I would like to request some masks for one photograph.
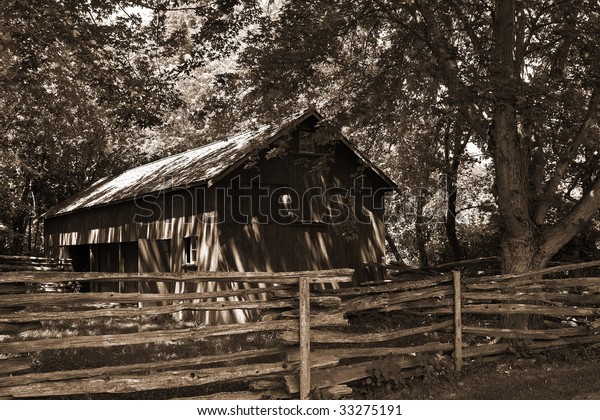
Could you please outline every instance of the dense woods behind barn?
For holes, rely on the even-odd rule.
[[[563,277],[559,274],[599,266],[600,261],[551,268],[539,273],[471,278],[461,278],[460,272],[408,280],[394,280],[338,289],[315,287],[320,284],[350,282],[352,270],[276,273],[151,273],[139,274],[48,272],[8,272],[0,274],[0,327],[4,336],[0,344],[0,396],[16,398],[169,398],[260,399],[314,397],[338,398],[350,395],[366,383],[398,389],[406,378],[460,370],[463,364],[479,362],[489,356],[514,352],[539,352],[555,348],[596,344],[600,342],[600,277]],[[258,302],[238,299],[252,290],[186,294],[74,293],[42,292],[34,286],[50,282],[183,281],[195,282],[234,280],[265,284],[259,290],[269,298]],[[183,310],[219,312],[232,309],[259,310],[257,321],[231,325],[209,325],[179,321],[172,315]],[[542,331],[499,329],[499,315],[513,313],[542,314],[548,327]],[[138,302],[169,301],[164,306],[143,306]],[[301,351],[303,345],[309,345],[310,353]],[[16,285],[27,285],[27,294]],[[540,274],[551,277],[539,280]]]

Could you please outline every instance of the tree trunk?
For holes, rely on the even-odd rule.
[[[445,226],[451,261],[460,261],[461,257],[461,250],[460,243],[457,236],[456,225],[456,212],[457,190],[455,179],[456,173],[453,173],[448,177],[446,185],[447,193],[447,211],[445,221]]]
[[[421,188],[416,199],[416,217],[415,224],[416,246],[419,258],[419,268],[429,267],[426,249],[427,240],[428,240],[426,220],[424,213],[425,201],[425,191]]]
[[[460,261],[462,257],[460,244],[458,238],[456,228],[456,218],[457,214],[456,207],[458,190],[457,185],[458,173],[461,162],[468,140],[468,136],[459,124],[454,124],[454,134],[451,136],[451,124],[447,124],[444,135],[445,182],[447,205],[445,220],[445,227],[449,251],[449,256],[451,261]],[[450,138],[453,137],[453,142]]]
[[[538,259],[539,251],[535,245],[533,235],[517,239],[513,238],[508,238],[503,241],[502,248],[502,273],[522,273],[530,271],[534,271],[545,267],[547,261]],[[543,329],[543,315],[510,314],[501,316],[501,327],[509,329]]]
[[[385,237],[385,239],[387,243],[390,250],[396,259],[397,262],[402,262],[401,254],[400,253],[396,245],[394,240],[390,234],[386,232]]]
[[[528,139],[524,138],[519,134],[516,107],[517,102],[515,86],[519,86],[519,77],[515,70],[514,53],[516,0],[496,0],[494,22],[494,49],[493,54],[496,64],[492,78],[495,100],[495,107],[490,128],[490,148],[493,154],[496,176],[497,202],[502,224],[503,237],[502,244],[502,273],[523,273],[535,269],[534,260],[538,251],[535,225],[531,219],[529,179],[529,160],[531,152],[531,145]],[[524,329],[539,326],[539,319],[526,315],[508,315],[501,318],[502,328]]]

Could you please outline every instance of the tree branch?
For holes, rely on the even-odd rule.
[[[477,53],[481,53],[484,49],[481,41],[481,37],[476,34],[471,23],[469,21],[467,17],[468,15],[464,9],[464,5],[461,4],[460,6],[453,0],[448,0],[447,4],[453,9],[461,23],[463,28],[469,39],[473,45],[474,49]]]
[[[203,5],[191,6],[168,7],[169,1],[159,2],[154,5],[148,2],[138,1],[135,3],[142,7],[155,11],[167,12],[180,11],[190,11],[207,10],[211,4],[216,4],[216,2],[209,2]]]
[[[559,161],[552,176],[548,182],[544,191],[540,198],[534,213],[534,222],[537,226],[543,224],[547,213],[560,184],[565,175],[568,168],[577,154],[578,150],[585,140],[590,129],[598,120],[600,112],[600,93],[597,88],[593,90],[585,117],[573,141],[561,156]]]
[[[591,186],[587,189],[582,197],[568,214],[564,216],[555,224],[548,229],[544,236],[545,240],[540,247],[540,258],[549,258],[557,252],[579,232],[591,219],[600,207],[600,174]]]
[[[526,22],[527,18],[523,9],[518,11],[515,39],[516,43],[515,54],[515,74],[522,74],[525,64],[525,58],[531,34],[530,33],[528,37],[525,30],[527,25]]]
[[[456,61],[452,58],[450,45],[447,42],[447,38],[440,31],[440,26],[432,12],[428,9],[426,5],[420,2],[416,2],[415,6],[424,19],[426,34],[423,38],[431,50],[445,79],[449,91],[456,97],[464,97],[466,91],[473,99],[479,96],[475,89],[466,85],[461,81]],[[473,101],[467,101],[468,105],[464,103],[458,105],[458,110],[461,115],[478,135],[483,139],[487,139],[487,125],[477,115],[477,108]]]

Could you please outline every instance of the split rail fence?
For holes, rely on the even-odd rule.
[[[393,281],[351,287],[352,270],[275,273],[146,273],[0,272],[0,398],[202,398],[221,399],[308,398],[311,394],[326,398],[338,398],[351,394],[350,384],[360,381],[373,384],[424,375],[440,364],[458,370],[465,364],[520,349],[531,352],[576,345],[598,345],[600,341],[600,277],[574,277],[575,270],[600,266],[599,261],[551,268],[525,274],[462,278],[460,272],[408,281]],[[190,293],[74,293],[40,292],[42,284],[93,282],[169,282],[206,283],[205,292]],[[255,318],[249,322],[224,325],[201,325],[174,319],[182,311],[240,311]],[[499,328],[499,316],[510,314],[543,314],[546,326],[543,330],[512,330]]]
[[[0,272],[5,271],[67,271],[72,270],[72,265],[70,260],[56,260],[42,257],[24,256],[0,255]]]

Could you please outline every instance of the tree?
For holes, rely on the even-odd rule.
[[[494,158],[499,209],[504,228],[503,249],[503,260],[505,271],[522,271],[542,267],[594,216],[600,205],[600,177],[597,171],[589,185],[582,185],[582,178],[574,181],[581,191],[574,204],[564,202],[574,197],[565,194],[563,183],[570,167],[578,159],[585,158],[585,150],[598,150],[597,122],[600,110],[599,71],[600,56],[595,39],[600,29],[600,19],[597,2],[573,5],[569,2],[542,3],[534,10],[525,9],[513,1],[496,3],[493,27],[493,43],[492,58],[496,63],[492,69],[490,84],[495,101],[490,127],[490,147]],[[581,178],[582,173],[572,173],[577,178]]]
[[[449,115],[459,115],[476,135],[482,148],[494,161],[495,181],[494,186],[502,232],[502,259],[504,272],[522,272],[542,267],[595,215],[600,205],[600,178],[597,170],[591,174],[582,172],[580,163],[597,168],[599,142],[597,121],[600,109],[599,74],[600,53],[597,42],[600,31],[600,6],[594,1],[577,2],[537,0],[458,1],[410,1],[400,2],[381,0],[341,3],[313,0],[306,2],[284,2],[274,18],[264,15],[259,28],[246,37],[248,45],[241,52],[241,60],[248,69],[244,77],[251,92],[244,97],[248,106],[255,110],[275,103],[322,102],[341,126],[362,127],[361,134],[377,134],[367,138],[377,148],[376,138],[400,142],[406,126],[426,119],[435,104],[443,104]],[[231,2],[251,7],[255,2]]]
[[[128,11],[136,2],[115,2],[104,0],[90,2],[29,0],[23,1],[3,0],[0,15],[2,21],[0,83],[3,94],[0,100],[0,142],[3,152],[0,158],[0,177],[7,180],[2,186],[6,204],[0,211],[0,221],[7,232],[0,251],[16,253],[37,251],[35,238],[42,237],[34,226],[40,215],[50,207],[103,176],[111,174],[133,163],[139,155],[127,153],[134,151],[139,129],[159,125],[170,110],[178,106],[178,98],[172,88],[172,83],[155,63],[151,53],[156,45],[147,26],[142,25],[141,17]]]

